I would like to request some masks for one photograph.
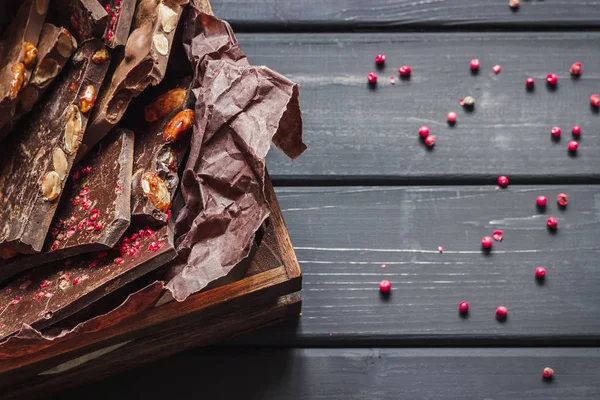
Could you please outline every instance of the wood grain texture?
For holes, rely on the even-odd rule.
[[[381,187],[277,188],[277,194],[303,273],[303,309],[301,319],[243,337],[231,344],[270,346],[465,346],[492,345],[496,346],[591,345],[600,341],[600,276],[597,271],[600,248],[600,186],[512,186],[502,191],[492,187],[448,187]],[[504,230],[504,241],[495,243],[489,255],[481,251],[481,238],[497,229]],[[380,296],[378,285],[382,279],[391,280],[393,287],[390,298]],[[555,201],[558,192],[566,192],[570,197],[568,209],[558,210]],[[538,264],[548,269],[546,282],[540,286],[533,277]],[[547,215],[555,215],[559,221],[558,233],[552,235],[546,228]],[[495,321],[495,309],[501,305],[508,307],[509,315],[505,323]],[[541,194],[549,198],[546,213],[538,212],[534,201]],[[469,318],[460,318],[457,310],[460,301],[470,302]],[[438,245],[444,248],[444,254],[438,253]]]
[[[314,30],[320,32],[328,30],[379,29],[424,28],[422,29],[491,28],[549,28],[553,29],[567,27],[582,28],[600,26],[600,8],[596,1],[580,0],[522,0],[520,9],[515,13],[508,7],[508,0],[419,0],[299,0],[295,1],[275,0],[222,0],[213,2],[214,14],[232,23],[235,29],[259,31],[272,30]]]
[[[600,91],[600,33],[527,33],[429,34],[246,34],[237,36],[252,63],[266,65],[298,82],[301,90],[300,100],[304,118],[304,137],[309,149],[296,161],[289,160],[277,150],[269,153],[268,164],[273,181],[279,184],[347,181],[370,185],[380,182],[482,183],[493,182],[501,173],[520,183],[556,183],[578,178],[580,182],[600,182],[600,114],[590,109],[589,96]],[[365,76],[375,68],[373,58],[379,51],[387,55],[387,64],[376,90],[369,90]],[[571,127],[576,124],[582,125],[583,132],[577,157],[569,156],[567,149]],[[437,139],[435,149],[429,152],[416,133],[421,125],[428,125]],[[391,85],[388,80],[402,63],[413,67],[412,79]],[[466,113],[457,102],[465,95],[473,95],[477,101],[474,113]],[[584,63],[584,73],[580,80],[573,80],[567,71],[575,60]],[[551,71],[560,77],[557,91],[552,92],[546,87],[544,79]],[[475,77],[470,73],[469,62],[474,56],[481,60],[481,73]],[[551,141],[550,128],[555,125],[562,127],[563,137],[559,143]],[[447,126],[446,113],[451,110],[458,112],[458,121],[455,127]],[[537,78],[537,88],[531,93],[525,90],[525,79],[530,76]],[[502,66],[502,72],[496,76],[491,69],[496,63]]]
[[[586,400],[600,398],[600,352],[598,348],[580,349],[537,348],[533,349],[430,349],[385,349],[210,349],[193,351],[103,382],[67,392],[61,399],[80,399],[133,398],[156,399],[198,398],[233,399],[305,400],[312,399],[353,400],[421,399],[436,400],[490,399],[499,400]],[[555,368],[555,380],[550,383],[543,382],[541,372],[546,365]]]

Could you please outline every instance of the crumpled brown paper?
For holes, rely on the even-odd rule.
[[[205,287],[211,282],[228,274],[231,269],[248,255],[256,232],[270,213],[264,192],[265,160],[271,141],[293,159],[297,157],[307,148],[302,141],[302,122],[298,99],[299,94],[298,85],[268,68],[251,66],[237,41],[229,24],[192,6],[184,26],[184,46],[195,73],[193,87],[196,100],[194,130],[189,157],[181,181],[181,190],[185,205],[177,217],[175,230],[178,258],[173,262],[167,287],[177,301],[181,301]]]

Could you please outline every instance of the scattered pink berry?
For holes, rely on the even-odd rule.
[[[117,258],[115,258],[114,261],[115,264],[118,265],[122,264],[124,261],[124,259],[119,257]]]
[[[439,246],[438,249],[439,253],[443,253],[444,252],[444,248],[441,246]]]
[[[480,61],[477,59],[472,59],[470,63],[470,67],[472,71],[478,71],[478,70],[480,66]]]
[[[501,230],[494,230],[493,235],[493,239],[497,241],[502,241],[503,239],[503,231]]]
[[[562,133],[561,127],[555,126],[551,128],[551,135],[556,138],[560,137]]]
[[[575,136],[580,136],[581,132],[581,127],[577,125],[574,125],[572,129],[572,134]]]
[[[401,77],[407,77],[411,75],[412,71],[411,67],[409,66],[404,65],[399,67],[398,72]]]
[[[546,206],[547,202],[547,198],[544,196],[539,196],[536,200],[537,207],[538,206],[542,208]]]
[[[481,241],[482,248],[487,249],[491,249],[493,242],[492,237],[488,236],[484,236]]]
[[[128,251],[128,255],[130,256],[134,256],[137,252],[137,249],[135,247],[131,247]]]
[[[425,138],[424,142],[427,147],[433,147],[435,144],[436,137],[433,135],[431,135],[426,138]]]
[[[545,380],[549,381],[552,380],[554,375],[554,370],[551,368],[547,367],[543,369],[542,376]]]
[[[382,280],[379,285],[380,290],[382,293],[386,293],[390,292],[392,285],[390,281],[386,280]]]
[[[496,318],[499,320],[505,320],[507,317],[508,311],[506,307],[504,306],[499,306],[496,310]]]
[[[495,65],[492,69],[495,74],[499,74],[501,71],[501,66],[499,65]]]
[[[396,81],[395,77],[391,76],[390,79],[390,84],[394,85]]]
[[[554,217],[549,217],[547,220],[547,224],[548,228],[552,229],[553,230],[557,229],[558,225],[558,222],[556,218]]]
[[[157,251],[162,246],[160,242],[157,242],[155,241],[151,243],[150,244],[148,247],[149,250],[152,251]]]
[[[564,193],[559,193],[557,196],[557,202],[561,207],[565,207],[568,203],[568,195]]]
[[[597,108],[600,107],[600,95],[596,94],[592,94],[590,98],[590,102],[592,106]]]
[[[421,126],[419,130],[419,135],[421,138],[425,138],[429,136],[430,132],[429,128],[426,126]]]
[[[367,79],[370,84],[375,84],[377,81],[377,74],[376,74],[373,72],[372,72],[368,74]]]
[[[87,166],[83,168],[82,167],[81,172],[84,176],[85,175],[89,174],[91,170],[91,167]]]
[[[535,271],[535,275],[537,279],[542,280],[544,279],[546,274],[546,270],[544,267],[540,266],[538,266]]]
[[[571,75],[579,77],[582,73],[582,63],[580,62],[575,62],[577,63],[573,63],[570,69],[570,71]]]
[[[526,87],[529,89],[533,89],[535,85],[535,79],[532,77],[528,77],[526,81]]]
[[[514,10],[518,9],[520,5],[520,0],[509,0],[509,7]]]
[[[499,186],[504,188],[508,186],[509,182],[508,178],[505,176],[499,176],[497,180],[497,182]]]
[[[571,152],[576,152],[578,148],[578,142],[576,141],[569,141],[568,146],[568,151]]]
[[[447,117],[448,123],[453,124],[455,123],[457,119],[457,115],[454,111],[450,111],[449,113],[448,111]]]
[[[385,63],[386,58],[384,54],[379,54],[375,56],[375,60],[376,64],[381,65]]]
[[[465,301],[459,303],[459,308],[458,306],[459,311],[461,314],[465,314],[468,312],[469,308],[469,304]]]
[[[18,296],[16,297],[12,300],[11,300],[9,304],[12,306],[13,306],[19,303],[21,299],[22,298]]]
[[[556,85],[558,82],[558,76],[555,74],[552,73],[547,75],[546,80],[547,83],[552,86]]]

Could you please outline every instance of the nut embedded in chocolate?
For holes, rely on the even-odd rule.
[[[68,162],[64,152],[59,148],[55,148],[53,151],[53,164],[54,170],[58,175],[61,181],[65,179],[68,169]]]
[[[153,172],[148,171],[143,174],[141,181],[141,186],[144,194],[154,206],[161,212],[166,213],[169,209],[171,205],[170,193],[164,180],[159,177]]]
[[[170,142],[175,141],[182,136],[191,128],[194,121],[194,111],[190,109],[185,110],[181,111],[171,119],[165,128],[163,133],[163,137],[166,142]]]
[[[57,172],[53,171],[48,171],[42,180],[41,187],[41,191],[45,201],[51,201],[56,199],[60,194],[62,189],[60,176]]]
[[[144,117],[147,122],[154,122],[165,117],[174,110],[181,105],[185,98],[187,90],[183,88],[175,88],[159,96],[149,105],[144,110]]]
[[[104,63],[109,60],[109,55],[107,50],[106,49],[102,49],[98,51],[92,56],[92,61],[96,64],[100,64]]]
[[[23,46],[23,53],[24,51],[23,61],[24,65],[28,68],[30,68],[34,66],[37,58],[38,52],[38,51],[34,44],[29,42],[25,42]]]
[[[17,96],[22,87],[24,79],[24,72],[25,68],[23,63],[20,62],[15,64],[11,67],[12,77],[10,84],[10,90],[9,95],[11,100],[15,100]]]
[[[79,109],[76,105],[71,105],[69,113],[67,117],[65,126],[64,131],[64,145],[65,149],[68,154],[75,154],[80,145],[83,134],[82,119],[80,114]]]
[[[93,85],[88,85],[84,90],[80,98],[80,108],[81,112],[86,113],[90,111],[93,107],[95,103],[96,99],[96,93],[95,89]]]

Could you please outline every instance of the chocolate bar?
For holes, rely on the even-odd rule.
[[[139,223],[165,223],[168,218],[172,200],[179,183],[178,169],[189,147],[191,129],[194,118],[193,106],[195,99],[190,87],[191,78],[187,78],[179,84],[156,98],[144,109],[144,119],[150,125],[145,129],[138,129],[134,149],[134,163],[132,185],[132,221]]]
[[[7,136],[21,117],[26,113],[30,111],[38,100],[58,75],[77,46],[77,42],[65,28],[59,28],[49,23],[45,23],[41,34],[38,49],[37,63],[29,81],[25,85],[18,95],[18,103],[14,115],[10,121],[0,129],[0,139]]]
[[[103,37],[107,46],[114,48],[118,46],[122,46],[126,44],[130,31],[136,4],[136,0],[101,0],[102,4],[109,16],[109,21]]]
[[[141,229],[137,227],[128,231],[117,247],[111,250],[85,254],[41,266],[12,281],[0,291],[0,339],[16,333],[25,323],[37,329],[42,329],[73,314],[112,292],[173,259],[176,255],[173,245],[172,230],[168,225],[155,232],[149,228]]]
[[[37,58],[38,52],[37,46],[48,8],[48,0],[28,0],[21,5],[2,41],[0,56],[0,128],[9,123],[15,112],[19,94],[24,84],[28,82]],[[5,136],[0,136],[1,141]]]
[[[84,156],[105,135],[120,121],[132,98],[138,96],[149,84],[156,85],[163,79],[166,69],[170,49],[177,25],[185,4],[189,0],[180,0],[176,2],[161,0],[140,0],[136,9],[133,25],[133,30],[128,38],[127,43],[110,81],[105,83],[78,155],[77,160]]]
[[[58,21],[60,25],[69,27],[80,43],[92,37],[102,38],[107,28],[109,21],[109,16],[106,10],[98,0],[53,0],[54,18]]]
[[[4,280],[28,269],[50,262],[90,252],[114,247],[129,226],[134,136],[132,130],[116,129],[103,140],[73,171],[66,185],[41,253],[14,257],[8,260],[0,260],[0,281]]]
[[[6,247],[22,253],[32,253],[41,251],[61,194],[65,180],[69,173],[86,127],[88,117],[94,105],[97,93],[108,67],[108,55],[101,40],[92,39],[83,43],[73,56],[52,90],[35,107],[24,123],[14,129],[19,133],[10,136],[10,140],[0,147],[0,247]]]

